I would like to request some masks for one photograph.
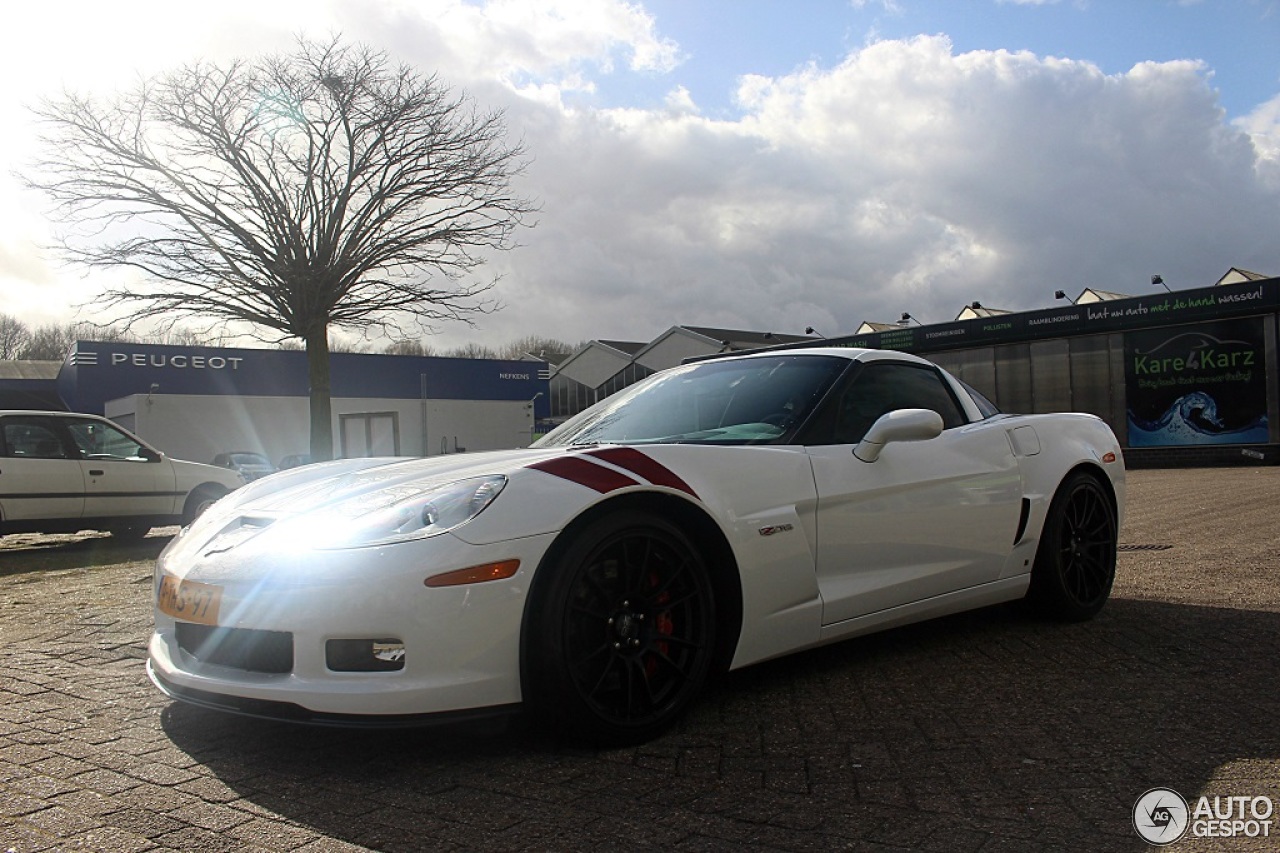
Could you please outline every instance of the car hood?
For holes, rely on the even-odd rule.
[[[361,458],[319,463],[279,472],[255,481],[216,506],[217,515],[259,515],[279,518],[313,511],[340,500],[344,500],[381,489],[411,484],[417,487],[430,487],[473,477],[508,473],[537,461],[565,453],[563,448],[532,450],[527,449],[451,455],[423,458]]]

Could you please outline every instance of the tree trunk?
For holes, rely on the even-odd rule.
[[[313,461],[326,461],[334,458],[329,348],[326,325],[319,325],[308,332],[305,341],[309,372],[310,400],[310,453]]]

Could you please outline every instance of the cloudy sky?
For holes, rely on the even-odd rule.
[[[1058,288],[1077,295],[1085,286],[1143,295],[1156,272],[1174,289],[1210,285],[1232,265],[1280,276],[1280,0],[1021,0],[280,0],[202,4],[47,0],[7,11],[0,47],[0,255],[0,310],[32,324],[99,316],[74,306],[92,300],[107,274],[68,270],[43,248],[57,226],[16,177],[37,151],[27,105],[67,88],[109,93],[137,79],[198,58],[218,60],[288,49],[298,33],[321,39],[335,32],[382,49],[505,113],[508,126],[533,156],[519,189],[542,203],[538,225],[519,234],[520,248],[490,259],[484,275],[500,274],[504,311],[478,319],[479,329],[442,325],[432,344],[502,343],[523,335],[648,340],[676,323],[801,333],[808,325],[829,336],[851,332],[863,320],[892,321],[905,310],[927,322],[951,320],[969,301],[1011,310],[1046,307]]]

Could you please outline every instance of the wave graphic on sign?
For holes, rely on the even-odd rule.
[[[1239,444],[1266,443],[1268,439],[1268,424],[1265,414],[1250,424],[1234,429],[1226,429],[1218,413],[1217,401],[1209,394],[1201,391],[1194,391],[1176,399],[1156,421],[1147,421],[1128,411],[1129,447],[1207,444]]]

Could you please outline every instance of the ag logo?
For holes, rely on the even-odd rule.
[[[1133,825],[1138,834],[1148,843],[1161,846],[1176,842],[1186,833],[1189,823],[1189,816],[1187,804],[1183,797],[1175,791],[1165,788],[1154,788],[1141,795],[1133,809]]]

